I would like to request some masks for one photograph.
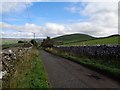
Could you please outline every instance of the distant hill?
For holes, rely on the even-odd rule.
[[[89,40],[94,39],[96,38],[89,35],[83,34],[68,34],[70,35],[65,35],[53,38],[53,40],[58,42],[67,43],[79,42]]]
[[[0,45],[3,45],[14,44],[18,43],[19,40],[22,41],[26,40],[24,41],[30,41],[32,39],[24,38],[0,38]]]

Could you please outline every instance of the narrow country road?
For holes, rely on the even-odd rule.
[[[100,74],[85,67],[83,67],[83,66],[68,60],[51,54],[45,51],[41,50],[40,52],[46,71],[48,74],[49,81],[53,89],[54,88],[120,88],[120,84],[115,81],[112,80],[103,75]]]

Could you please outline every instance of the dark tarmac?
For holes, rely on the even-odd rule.
[[[64,58],[62,58],[58,56],[56,56],[45,51],[41,50],[40,52],[41,58],[42,58],[45,69],[48,74],[49,81],[52,88],[119,88],[120,90],[120,84],[117,82],[109,78],[108,77],[98,73],[81,65],[71,61]]]

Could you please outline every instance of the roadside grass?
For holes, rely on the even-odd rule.
[[[47,73],[46,73],[43,65],[41,59],[39,52],[37,49],[32,49],[30,50],[26,53],[24,54],[23,58],[21,58],[17,64],[16,64],[14,73],[13,74],[10,79],[10,88],[47,88],[51,87],[49,85]]]
[[[120,36],[113,36],[115,37],[102,38],[95,39],[86,41],[78,42],[71,43],[65,44],[62,45],[65,46],[70,46],[83,45],[92,45],[105,44],[109,44],[113,45],[120,44],[119,40],[120,38]]]
[[[51,53],[67,59],[82,65],[86,67],[90,68],[98,72],[106,75],[113,79],[118,80],[116,81],[120,82],[120,76],[119,78],[120,74],[120,64],[118,63],[114,64],[116,63],[111,64],[102,60],[90,59],[86,57],[82,58],[84,57],[79,57],[72,55],[69,53],[59,51],[53,48],[49,48],[45,49],[45,50]]]

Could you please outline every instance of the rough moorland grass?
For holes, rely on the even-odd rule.
[[[41,58],[39,54],[39,51],[35,49],[30,50],[28,53],[25,54],[23,58],[21,58],[20,62],[16,65],[14,74],[11,76],[10,83],[10,88],[49,88],[49,85],[47,75],[44,69],[44,67],[42,63]]]
[[[85,58],[80,57],[82,58],[74,56],[73,56],[68,53],[60,52],[58,50],[51,48],[47,48],[49,49],[44,49],[47,51],[54,54],[68,59],[72,61],[83,65],[87,67],[97,71],[103,74],[105,74],[114,79],[115,79],[120,82],[120,76],[119,78],[120,74],[120,67],[116,67],[116,65],[111,65],[108,63],[102,63],[97,60],[93,59]]]
[[[92,45],[105,44],[114,44],[112,45],[116,44],[120,44],[119,40],[120,38],[120,36],[115,36],[113,37],[103,38],[91,40],[80,42],[73,43],[65,44],[63,45],[67,46],[71,46],[82,45]]]

